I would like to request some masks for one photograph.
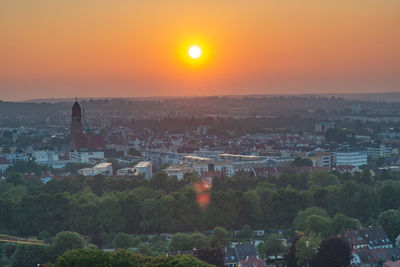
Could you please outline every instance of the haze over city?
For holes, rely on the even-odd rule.
[[[400,20],[399,16],[400,2],[395,0],[339,1],[273,1],[255,0],[250,3],[244,0],[226,1],[155,1],[79,1],[24,0],[20,1],[0,1],[0,90],[1,98],[7,100],[23,100],[35,98],[88,97],[202,96],[206,95],[332,93],[398,92],[400,79]],[[199,46],[203,54],[197,59],[189,58],[187,51],[192,45]]]
[[[172,267],[400,267],[400,0],[91,0],[0,0],[0,267],[149,266]]]

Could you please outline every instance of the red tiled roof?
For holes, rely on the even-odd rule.
[[[6,158],[2,157],[0,159],[0,165],[12,164],[10,162],[10,160],[9,162]]]
[[[103,136],[91,133],[86,133],[84,134],[80,134],[76,135],[73,141],[76,149],[83,149],[93,150],[104,149],[106,146],[105,140],[104,140]]]

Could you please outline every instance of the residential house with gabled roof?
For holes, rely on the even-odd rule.
[[[360,230],[355,230],[345,231],[343,234],[344,239],[347,240],[353,249],[362,249],[367,248],[371,249],[388,248],[392,248],[393,246],[387,235],[381,227],[374,227],[372,228],[368,228]]]

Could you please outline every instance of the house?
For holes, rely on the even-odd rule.
[[[224,254],[224,266],[231,267],[239,267],[240,261],[239,262],[238,256],[235,249],[228,247],[230,248],[225,247]]]
[[[3,157],[1,157],[0,160],[0,172],[3,173],[12,165],[10,161]]]
[[[400,267],[400,259],[398,258],[394,259],[396,260],[389,260],[383,263],[382,266],[383,267]]]
[[[387,248],[371,249],[365,248],[358,250],[353,250],[353,255],[351,263],[351,266],[359,267],[376,267],[383,266],[382,263],[383,262],[390,264],[389,260],[397,260],[397,258],[400,258],[400,248]],[[387,265],[390,266],[397,266],[395,265]]]
[[[395,242],[396,240],[396,244],[399,248],[400,246],[400,234],[396,237]]]
[[[240,266],[247,267],[266,267],[267,265],[265,260],[260,258],[251,256],[252,257],[248,257],[244,260],[241,260],[240,262]]]
[[[355,230],[345,231],[343,234],[344,239],[347,240],[353,249],[362,249],[367,248],[371,249],[388,248],[392,248],[393,246],[388,237],[381,227],[374,227],[372,228],[368,228],[360,230]]]
[[[249,258],[253,258],[257,259],[257,251],[254,245],[255,244],[237,244],[232,248],[233,247],[228,248],[226,247],[224,251],[224,265],[228,267],[233,267],[246,266],[248,265],[241,265],[241,262],[244,261],[248,260]]]
[[[110,176],[113,174],[112,163],[108,163],[104,162],[106,163],[101,163],[96,165],[91,168],[84,168],[79,170],[78,173],[79,173],[85,176],[89,176],[102,175],[106,175]]]

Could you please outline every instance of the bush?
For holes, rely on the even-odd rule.
[[[115,249],[122,248],[126,249],[127,248],[133,247],[134,239],[130,235],[123,233],[119,233],[115,235],[113,242],[113,246]]]

